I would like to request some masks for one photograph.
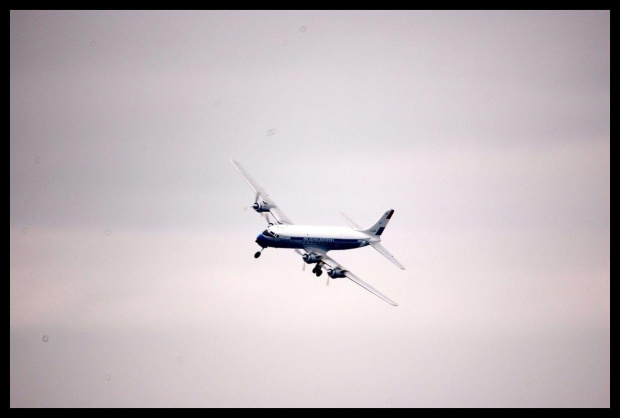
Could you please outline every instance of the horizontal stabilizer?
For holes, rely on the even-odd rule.
[[[344,219],[350,227],[356,230],[361,230],[362,228],[346,215],[344,213],[340,212],[339,213]]]
[[[375,242],[370,242],[370,245],[374,248],[393,263],[398,267],[403,270],[405,269],[403,265],[391,254],[387,250],[379,241]]]

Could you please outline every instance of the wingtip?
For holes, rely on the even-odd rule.
[[[230,159],[231,164],[239,171],[242,172],[242,166],[236,160],[232,159]]]
[[[400,306],[397,303],[388,297],[384,295],[381,295],[380,298],[389,304],[393,306]]]

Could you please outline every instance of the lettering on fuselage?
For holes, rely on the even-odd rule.
[[[303,240],[305,242],[317,243],[322,242],[334,242],[334,239],[332,238],[320,238],[304,237]]]

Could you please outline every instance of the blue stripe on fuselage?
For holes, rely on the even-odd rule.
[[[329,238],[307,237],[281,237],[276,238],[259,234],[256,241],[261,247],[290,248],[302,248],[314,246],[326,249],[326,251],[331,250],[340,250],[357,248],[368,244],[365,240],[351,239]]]

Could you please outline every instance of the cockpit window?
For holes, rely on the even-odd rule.
[[[267,229],[264,232],[263,230],[263,235],[276,238],[276,235],[271,232]]]

